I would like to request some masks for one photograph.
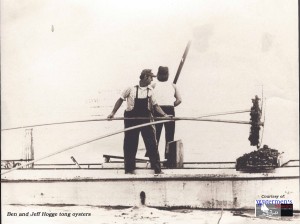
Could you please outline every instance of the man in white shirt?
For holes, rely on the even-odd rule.
[[[175,84],[168,81],[169,75],[169,71],[168,67],[166,67],[160,66],[158,70],[157,76],[158,82],[154,85],[153,85],[156,98],[159,105],[162,109],[163,111],[169,115],[175,116],[175,111],[174,107],[178,106],[182,101],[179,91]],[[159,144],[162,128],[164,125],[165,129],[165,141],[166,143],[165,150],[168,142],[174,141],[175,127],[175,121],[171,121],[173,122],[169,122],[162,124],[157,124],[155,125],[156,129],[156,135],[157,143]],[[160,114],[156,112],[154,112],[154,113],[155,118],[160,116]],[[166,152],[166,150],[165,153],[165,157],[167,157]]]
[[[151,112],[152,106],[160,116],[169,117],[158,105],[155,97],[153,93],[153,89],[150,85],[153,80],[153,77],[157,77],[152,73],[151,69],[144,69],[141,73],[140,78],[139,85],[132,86],[128,88],[123,91],[120,98],[116,102],[112,112],[108,116],[108,118],[113,118],[115,114],[125,100],[127,100],[127,107],[124,113],[124,118],[147,117],[147,119],[125,119],[124,122],[125,128],[127,128],[141,124],[150,122],[152,117]],[[136,169],[136,161],[135,161],[138,145],[139,137],[139,133],[141,132],[150,161],[151,165],[151,168],[153,168],[156,174],[162,173],[161,168],[160,161],[155,133],[155,127],[151,125],[136,129],[125,132],[124,145],[123,144],[124,154],[124,165],[126,174],[134,174],[134,170]]]

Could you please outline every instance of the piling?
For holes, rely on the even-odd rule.
[[[34,155],[33,138],[33,129],[25,129],[25,139],[24,148],[22,156],[22,160],[26,162],[28,162],[34,160]],[[32,168],[34,167],[34,163],[27,165],[23,168]]]

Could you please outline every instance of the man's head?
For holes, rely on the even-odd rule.
[[[141,73],[140,78],[140,82],[142,86],[146,86],[150,84],[153,79],[153,77],[155,77],[157,76],[153,74],[151,69],[144,69]]]
[[[159,66],[157,75],[157,79],[162,82],[167,81],[169,76],[169,71],[168,67]]]

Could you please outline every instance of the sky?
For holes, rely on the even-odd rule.
[[[47,0],[2,0],[1,6],[1,129],[25,125],[98,118],[105,118],[110,112],[122,89],[137,83],[141,69],[150,68],[156,73],[159,66],[168,66],[170,71],[170,80],[174,78],[181,58],[187,43],[191,40],[191,47],[177,84],[184,102],[176,109],[176,115],[194,117],[212,113],[251,109],[251,100],[256,95],[262,98],[264,103],[265,123],[263,130],[263,143],[282,152],[290,159],[299,159],[299,122],[298,23],[298,7],[296,0],[233,0],[221,1],[211,0],[121,1],[63,0],[59,1]],[[238,157],[255,149],[250,146],[248,139],[250,126],[246,125],[180,121],[176,127],[176,139],[183,139],[186,160],[213,161],[220,160],[233,161]],[[114,121],[33,128],[35,154],[36,158],[75,144],[123,128],[123,123]],[[66,161],[71,162],[70,155],[77,156],[85,162],[91,162],[95,159],[100,160],[102,153],[122,154],[123,135],[118,135],[82,147],[51,158],[51,162]],[[24,146],[24,129],[12,131],[1,131],[1,152],[4,159],[19,159]],[[250,121],[249,113],[232,116],[223,116],[218,118]],[[115,116],[123,116],[124,103]]]

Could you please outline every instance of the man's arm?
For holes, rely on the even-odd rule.
[[[123,103],[123,99],[121,98],[119,98],[116,102],[112,111],[108,116],[107,118],[109,118],[109,119],[114,117],[115,113],[116,113],[122,104]]]
[[[166,117],[171,117],[165,113],[161,108],[159,105],[156,104],[153,106],[154,108],[161,116]]]
[[[174,95],[175,99],[176,99],[174,103],[174,107],[175,107],[182,103],[182,99],[177,87],[176,86],[174,83],[173,86],[175,90],[175,94]]]

